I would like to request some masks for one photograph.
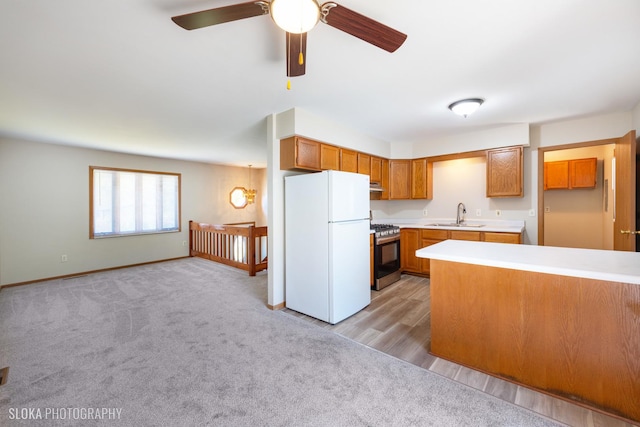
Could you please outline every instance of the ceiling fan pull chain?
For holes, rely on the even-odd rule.
[[[300,40],[300,51],[298,61],[299,65],[303,65],[304,63],[303,47],[302,44],[303,37],[301,35]]]

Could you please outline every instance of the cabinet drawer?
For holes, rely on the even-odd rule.
[[[452,239],[457,240],[480,241],[480,232],[476,231],[462,231],[452,230],[450,235]]]
[[[448,239],[448,230],[423,229],[421,232],[421,237],[424,239],[440,240],[444,240]]]
[[[508,243],[521,244],[521,234],[519,233],[490,232],[489,232],[484,232],[484,241],[489,242]]]

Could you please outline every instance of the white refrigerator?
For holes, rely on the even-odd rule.
[[[369,190],[369,179],[367,175],[336,171],[326,171],[285,177],[285,289],[286,307],[332,324],[337,323],[361,310],[370,303]]]

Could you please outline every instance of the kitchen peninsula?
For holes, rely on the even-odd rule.
[[[449,240],[417,250],[416,256],[431,260],[431,353],[439,357],[635,422],[640,421],[640,257],[639,253],[481,242]]]

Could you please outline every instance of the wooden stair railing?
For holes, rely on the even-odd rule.
[[[250,276],[255,276],[256,272],[267,269],[268,260],[267,253],[267,226],[256,227],[254,223],[242,223],[214,225],[189,221],[189,239],[190,255],[218,262],[248,271]]]

